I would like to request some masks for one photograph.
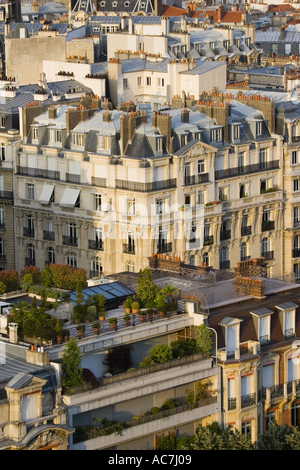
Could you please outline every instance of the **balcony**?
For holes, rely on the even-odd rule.
[[[292,256],[293,258],[297,258],[300,257],[300,248],[293,248],[292,252]]]
[[[237,409],[236,408],[236,398],[229,398],[228,401],[228,411],[233,410]]]
[[[90,279],[95,278],[102,278],[103,274],[101,271],[90,270]]]
[[[225,260],[227,261],[220,261],[220,270],[229,269],[230,267],[230,260]]]
[[[274,160],[276,161],[264,162],[242,166],[237,167],[228,169],[215,171],[215,178],[216,180],[231,177],[258,172],[268,170],[278,169],[279,167],[279,160]]]
[[[104,247],[103,245],[103,241],[101,240],[90,240],[89,238],[88,243],[88,248],[91,249],[96,250],[103,251]]]
[[[81,180],[81,176],[79,175],[74,174],[66,173],[66,181],[72,183],[80,184]]]
[[[146,192],[159,190],[176,188],[177,184],[177,178],[165,180],[154,182],[145,183],[115,179],[115,185],[117,189],[122,189],[136,191]]]
[[[262,222],[262,226],[261,231],[263,232],[271,230],[274,230],[275,228],[275,221],[267,220]]]
[[[172,250],[172,242],[168,242],[170,243],[164,243],[157,245],[157,254],[165,253],[167,252],[171,252]]]
[[[209,174],[207,173],[201,173],[203,174],[199,174],[190,176],[186,176],[184,182],[185,185],[201,184],[202,183],[208,182],[209,178]]]
[[[43,234],[43,238],[44,240],[53,241],[55,240],[55,232],[51,231],[45,231],[44,229]]]
[[[231,238],[231,230],[224,230],[226,231],[221,231],[220,236],[220,240],[222,241],[227,240]]]
[[[266,261],[271,260],[275,259],[274,258],[274,251],[266,251],[261,253],[261,257],[263,257]]]
[[[34,228],[24,227],[23,228],[23,236],[25,237],[29,237],[34,238]]]
[[[254,393],[250,394],[249,394],[242,396],[241,397],[241,408],[247,407],[248,406],[255,405],[256,401],[256,394]]]
[[[27,257],[25,259],[25,266],[35,266],[35,258]]]
[[[0,201],[1,199],[8,200],[13,200],[13,191],[6,191],[0,190]]]
[[[300,136],[293,136],[292,138],[292,142],[300,142]]]
[[[135,245],[133,244],[123,244],[123,253],[131,254],[135,254]]]
[[[213,235],[209,236],[204,236],[204,246],[208,246],[213,244]]]
[[[241,256],[240,261],[243,261],[241,262],[249,260],[251,257],[252,256],[248,255],[246,256]]]
[[[252,226],[243,226],[245,227],[241,227],[241,236],[244,236],[251,235],[252,231]]]
[[[67,236],[63,235],[63,244],[65,245],[74,246],[78,246],[78,239],[77,237]]]
[[[49,179],[60,180],[60,172],[58,171],[49,170],[36,168],[17,166],[17,169],[16,174],[25,176],[29,176],[42,178]]]
[[[91,180],[91,184],[94,186],[102,187],[106,187],[107,185],[107,179],[105,178],[96,177],[92,177]]]

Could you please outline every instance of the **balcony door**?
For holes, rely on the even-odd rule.
[[[275,385],[275,376],[274,378],[275,370],[275,364],[271,364],[263,366],[263,387],[269,388]]]

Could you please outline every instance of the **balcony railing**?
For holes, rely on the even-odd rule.
[[[267,220],[262,222],[262,226],[261,230],[262,232],[272,230],[276,229],[275,228],[275,221]]]
[[[100,271],[90,270],[90,278],[99,278],[103,276],[103,273]]]
[[[5,230],[5,223],[0,223],[0,230]]]
[[[123,253],[131,254],[135,254],[135,245],[133,244],[123,244]]]
[[[244,236],[251,235],[252,231],[252,226],[243,226],[245,227],[241,227],[241,236]]]
[[[116,188],[129,190],[146,192],[165,189],[176,188],[177,184],[177,180],[178,179],[174,178],[173,179],[163,180],[161,181],[145,183],[122,180],[116,179],[115,182]]]
[[[90,240],[89,238],[88,243],[88,248],[91,249],[96,250],[103,251],[104,247],[103,242],[102,240]]]
[[[34,228],[24,227],[23,228],[23,236],[28,237],[34,238]]]
[[[27,176],[37,177],[49,179],[60,180],[60,172],[51,170],[36,168],[25,167],[21,166],[17,166],[17,170],[16,174]]]
[[[35,258],[27,257],[25,259],[25,266],[35,266]]]
[[[55,239],[55,232],[51,231],[45,231],[44,229],[43,234],[43,239],[45,240],[54,241]]]
[[[2,199],[9,200],[13,200],[13,191],[6,191],[0,190],[0,200]]]
[[[92,177],[91,179],[91,183],[93,186],[106,187],[107,185],[107,179],[105,178],[96,177]]]
[[[232,410],[236,409],[236,398],[229,398],[228,401],[228,410]]]
[[[300,248],[293,248],[292,253],[292,257],[295,258],[300,257]]]
[[[74,174],[66,173],[66,181],[68,182],[75,183],[79,184],[81,179],[80,175]]]
[[[6,262],[6,255],[2,253],[0,253],[0,262]]]
[[[185,185],[199,184],[203,183],[208,182],[209,178],[209,174],[207,173],[201,173],[203,174],[199,174],[190,176],[186,176],[184,182]]]
[[[264,336],[260,336],[259,339],[260,344],[266,344],[270,342],[270,338],[269,335],[262,335]]]
[[[252,257],[249,255],[245,256],[241,256],[240,261],[246,261],[250,259]]]
[[[172,250],[172,242],[168,242],[170,243],[165,243],[157,245],[157,253],[159,254],[169,252],[173,251]]]
[[[231,230],[224,230],[226,231],[221,231],[220,236],[220,240],[227,240],[231,238]]]
[[[212,245],[213,243],[213,235],[209,236],[204,236],[204,246]]]
[[[255,405],[256,399],[256,394],[254,393],[250,394],[249,394],[242,396],[241,397],[241,407],[243,408],[247,406]]]
[[[287,329],[284,331],[284,335],[285,339],[295,337],[295,332],[294,328],[289,328],[291,329]]]
[[[227,269],[231,268],[230,267],[230,260],[225,260],[227,261],[220,261],[220,270]]]
[[[261,257],[262,257],[266,260],[268,260],[266,261],[274,259],[274,251],[266,251],[268,252],[263,252],[261,253]]]
[[[239,175],[253,173],[266,170],[278,169],[279,167],[279,160],[274,160],[276,161],[264,162],[242,166],[237,167],[228,169],[215,171],[215,178],[216,180],[230,177],[239,176]]]
[[[293,136],[292,138],[292,142],[300,142],[300,136]]]
[[[73,246],[77,246],[78,244],[78,238],[76,237],[72,237],[63,235],[63,244],[66,245]]]

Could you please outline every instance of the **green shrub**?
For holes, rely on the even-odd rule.
[[[97,306],[91,305],[88,307],[87,308],[87,314],[91,316],[92,317],[93,317],[97,316],[97,312],[96,307]]]
[[[139,310],[140,308],[140,304],[137,302],[133,302],[131,306],[132,310]]]
[[[28,273],[29,274],[25,274],[22,281],[24,282],[22,283],[26,283],[32,285],[34,284],[33,278],[32,274]]]
[[[145,356],[147,357],[144,357],[142,361],[139,365],[140,368],[148,367],[153,365],[154,362],[153,361],[149,356]]]
[[[47,288],[53,287],[53,281],[52,274],[48,266],[47,265],[40,273],[40,281],[43,286]]]
[[[163,404],[161,408],[162,411],[164,411],[176,408],[179,404],[179,399],[175,398],[168,398]]]
[[[132,297],[127,297],[124,303],[124,308],[131,308],[133,301]]]
[[[155,346],[150,350],[149,355],[150,359],[152,359],[154,363],[163,363],[172,359],[173,359],[173,354],[171,348],[166,344],[159,344]]]
[[[194,354],[198,352],[198,349],[197,344],[195,340],[179,340],[177,341],[171,342],[170,346],[172,350],[174,359],[175,358],[183,357]]]
[[[3,295],[6,291],[6,285],[4,283],[0,281],[0,295]]]
[[[150,411],[150,413],[153,414],[151,415],[156,414],[160,412],[160,409],[157,407],[152,407]]]

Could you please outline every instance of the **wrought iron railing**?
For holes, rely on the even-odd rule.
[[[135,254],[135,245],[133,244],[123,244],[123,253],[131,254]]]
[[[42,178],[49,179],[60,180],[60,172],[58,171],[44,169],[36,168],[25,167],[21,166],[17,166],[17,169],[16,174],[27,176],[37,177]]]
[[[229,177],[240,176],[238,175],[253,173],[266,170],[278,169],[279,167],[279,160],[274,160],[276,161],[264,162],[242,166],[237,167],[228,169],[215,171],[215,179],[221,179]]]
[[[88,243],[88,248],[91,249],[96,250],[103,251],[104,247],[103,241],[101,240],[90,240],[89,238]]]
[[[252,231],[252,226],[243,226],[245,227],[241,227],[241,236],[251,235]]]
[[[34,228],[24,227],[23,228],[23,236],[28,237],[34,238]]]
[[[66,245],[73,246],[77,246],[78,244],[78,238],[76,237],[74,237],[63,235],[63,244]]]
[[[172,250],[172,242],[167,242],[169,243],[165,243],[157,245],[157,252],[158,254],[167,252],[171,252]]]
[[[275,228],[275,221],[267,220],[268,221],[263,221],[262,224],[261,230],[262,232],[272,230],[276,229]]]
[[[207,173],[204,173],[195,175],[190,176],[186,176],[184,182],[185,185],[200,184],[206,182],[208,182],[209,178],[209,174]]]
[[[81,178],[80,175],[74,174],[66,173],[66,181],[68,182],[75,183],[79,184],[81,182]]]
[[[44,229],[43,234],[43,239],[45,240],[54,241],[55,239],[55,232],[51,231],[45,231]]]
[[[256,394],[254,393],[250,394],[249,394],[242,396],[241,397],[241,407],[243,408],[247,406],[255,405],[256,399]]]
[[[262,252],[261,254],[261,258],[262,257],[266,260],[268,260],[266,261],[274,259],[274,251],[273,250],[271,251]]]
[[[225,260],[227,261],[220,261],[220,270],[225,269],[229,269],[230,267],[230,260]]]
[[[227,240],[231,238],[231,230],[224,230],[226,231],[221,231],[220,236],[220,240]]]
[[[115,182],[116,188],[129,190],[146,192],[151,191],[166,189],[176,188],[177,184],[177,180],[178,179],[175,178],[171,179],[154,182],[145,183],[116,179]]]

